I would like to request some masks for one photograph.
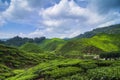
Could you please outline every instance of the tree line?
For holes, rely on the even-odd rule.
[[[118,52],[110,52],[102,53],[100,54],[100,58],[105,58],[105,60],[109,60],[113,59],[116,60],[120,58],[120,51],[116,51]]]
[[[11,46],[20,46],[26,43],[26,42],[39,43],[40,43],[47,38],[43,37],[35,38],[24,38],[17,36],[16,36],[12,38],[4,41],[0,40],[0,44],[3,44]]]

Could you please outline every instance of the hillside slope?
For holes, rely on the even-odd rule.
[[[6,65],[7,66],[11,68],[19,68],[29,65],[35,65],[37,62],[37,58],[38,60],[37,55],[35,59],[32,55],[32,54],[25,53],[16,48],[6,46],[2,45],[0,45],[0,64]]]
[[[56,38],[52,38],[54,39],[47,39],[40,43],[39,45],[43,50],[48,51],[53,51],[59,49],[65,42],[66,44],[66,41],[62,39]]]
[[[75,55],[84,54],[82,53],[87,54],[98,54],[102,52],[103,52],[119,51],[120,49],[120,36],[119,36],[120,34],[99,34],[95,36],[94,36],[91,38],[85,38],[79,39],[81,38],[74,39],[70,41],[69,41],[63,46],[61,48],[58,52],[61,54],[69,56],[67,55]]]
[[[110,34],[120,34],[120,24],[115,24],[117,25],[113,25],[105,27],[94,29],[91,31],[86,32],[83,34],[81,34],[75,37],[76,38],[89,38],[101,33]]]
[[[28,43],[28,42],[24,44],[19,48],[22,50],[27,52],[38,53],[43,53],[44,51],[39,47],[40,46],[34,43]]]

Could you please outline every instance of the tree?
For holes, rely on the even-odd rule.
[[[45,41],[45,37],[41,37],[39,38],[35,38],[34,41],[36,43],[41,43],[44,39]]]
[[[112,59],[114,59],[115,60],[120,58],[120,52],[105,52],[107,53],[102,53],[100,54],[100,58],[105,58],[105,60]]]

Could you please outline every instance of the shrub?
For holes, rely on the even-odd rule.
[[[115,60],[120,58],[120,52],[108,52],[106,53],[101,53],[100,56],[101,58],[105,58],[106,60],[111,59],[115,59]]]
[[[51,71],[46,71],[43,73],[44,75],[55,79],[58,78],[65,76],[70,76],[77,73],[78,72],[82,71],[83,70],[77,67],[64,67],[62,68],[57,68]]]
[[[120,66],[116,67],[112,67],[100,68],[88,70],[88,78],[91,80],[120,80]]]

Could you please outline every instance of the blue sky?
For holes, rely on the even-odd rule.
[[[37,37],[45,36],[48,38],[58,37],[59,38],[70,38],[78,35],[85,32],[85,31],[89,31],[95,28],[102,27],[106,26],[120,23],[120,0],[0,0],[0,38],[10,38],[15,36],[28,37],[32,38]]]

